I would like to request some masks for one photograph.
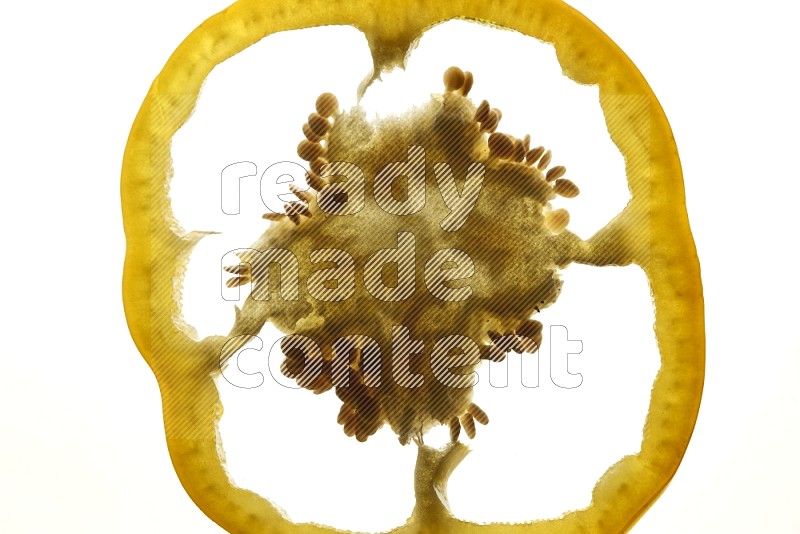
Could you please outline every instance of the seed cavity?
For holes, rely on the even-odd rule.
[[[424,433],[433,423],[448,426],[451,441],[457,442],[463,429],[466,436],[474,440],[477,424],[489,424],[489,416],[470,400],[472,394],[444,393],[435,388],[424,389],[416,398],[402,389],[370,383],[368,351],[356,346],[341,354],[339,349],[320,343],[315,355],[309,348],[286,346],[280,371],[306,389],[318,394],[332,388],[342,403],[336,418],[345,434],[364,442],[386,423],[396,432],[400,443],[422,442]],[[492,158],[506,161],[488,166],[500,185],[500,201],[504,203],[519,190],[527,208],[537,214],[519,228],[532,231],[542,242],[553,239],[545,230],[558,234],[569,224],[569,213],[564,209],[551,210],[548,203],[556,194],[570,198],[578,194],[577,186],[565,178],[566,169],[561,165],[548,169],[553,154],[541,146],[531,148],[531,135],[519,138],[497,131],[503,114],[483,99],[476,108],[466,98],[474,83],[473,75],[455,66],[444,71],[443,80],[447,94],[430,102],[429,122],[413,124],[435,125],[433,145],[459,164],[469,158]],[[344,129],[360,128],[364,123],[357,112],[340,117],[339,102],[332,93],[324,93],[317,98],[314,111],[303,126],[304,138],[297,146],[297,155],[308,163],[308,190],[289,184],[295,199],[284,203],[284,213],[265,213],[262,218],[272,221],[292,221],[298,228],[297,239],[319,238],[319,244],[360,237],[357,232],[369,232],[374,226],[348,228],[342,236],[341,219],[324,216],[318,210],[331,214],[340,206],[347,204],[350,193],[344,188],[328,187],[329,180],[322,177],[330,159],[339,161],[346,155],[356,161],[364,154],[371,156],[373,147],[343,136]],[[551,297],[542,297],[512,313],[502,313],[493,324],[474,322],[472,335],[482,340],[479,355],[481,360],[504,361],[510,351],[532,353],[542,345],[543,327],[541,322],[525,318],[553,302]],[[325,321],[325,327],[312,325],[310,320],[301,325],[294,316],[287,316],[281,329],[307,335],[333,336],[343,318],[323,308],[318,313]],[[264,265],[243,263],[223,269],[234,276],[225,282],[230,288],[257,281]],[[432,380],[433,366],[421,352],[410,358],[408,369],[413,376]],[[375,141],[378,155],[389,141],[380,137],[391,131],[391,142],[404,136],[403,129],[389,129],[377,123]],[[276,228],[270,227],[264,236],[294,239],[289,224]],[[476,369],[477,363],[452,367],[455,372],[466,375]],[[487,221],[487,234],[493,236],[507,227],[490,227]],[[505,212],[501,209],[489,212],[488,222]],[[546,273],[549,284],[557,274],[554,268]],[[369,225],[380,223],[369,216],[362,219]],[[469,119],[474,108],[474,122]],[[363,224],[360,217],[353,224]]]

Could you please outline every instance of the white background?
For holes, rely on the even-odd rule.
[[[2,210],[5,343],[0,401],[5,409],[0,454],[0,530],[10,532],[220,532],[188,499],[174,475],[165,449],[156,382],[128,336],[121,304],[120,281],[125,246],[119,204],[119,172],[128,130],[150,83],[178,43],[205,18],[225,7],[225,2],[204,0],[191,3],[139,2],[135,5],[101,3],[16,5],[4,15],[0,35],[4,57],[0,125],[6,201]],[[800,397],[795,387],[800,349],[796,334],[798,288],[791,237],[797,226],[798,169],[795,161],[800,113],[795,96],[793,52],[800,47],[792,23],[798,15],[778,1],[761,3],[758,9],[743,3],[643,2],[639,1],[572,2],[624,49],[648,79],[671,121],[684,167],[688,207],[703,271],[707,315],[708,357],[706,388],[695,434],[683,464],[667,491],[633,530],[638,533],[800,532],[800,459]]]

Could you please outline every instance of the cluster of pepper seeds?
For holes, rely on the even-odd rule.
[[[492,108],[487,100],[483,100],[477,107],[474,119],[480,126],[481,131],[489,133],[487,141],[490,157],[499,160],[507,160],[532,166],[544,173],[546,181],[552,184],[553,190],[556,194],[566,198],[578,197],[580,190],[575,183],[564,177],[567,169],[563,166],[555,166],[548,168],[552,160],[552,152],[542,146],[530,148],[531,137],[527,134],[522,140],[496,131],[502,118],[502,112],[496,108]],[[451,67],[445,72],[444,79],[445,90],[453,92],[461,92],[465,97],[472,85],[472,75],[461,71],[458,67]],[[565,229],[570,219],[568,211],[563,208],[545,212],[545,224],[552,233],[559,233]],[[468,74],[469,86],[462,86],[458,81],[467,79]]]
[[[567,198],[575,198],[579,193],[579,189],[572,181],[563,178],[567,169],[562,166],[554,166],[548,170],[552,157],[552,152],[541,146],[530,148],[530,134],[521,139],[496,131],[502,118],[502,112],[496,108],[492,108],[487,100],[482,100],[476,110],[474,119],[479,125],[482,132],[488,133],[487,143],[490,158],[534,165],[545,174],[546,181],[553,184],[553,192]],[[541,346],[543,326],[541,322],[534,320],[524,320],[516,330],[503,333],[491,330],[487,332],[492,344],[486,351],[482,351],[480,358],[499,362],[505,360],[508,351],[533,353]],[[472,87],[473,75],[454,66],[445,71],[443,78],[446,91],[459,93],[466,97]],[[470,408],[479,410],[480,417],[471,411],[460,418],[453,418],[450,422],[451,440],[456,441],[460,433],[460,425],[464,427],[465,431],[470,438],[474,437],[475,432],[473,419],[488,422],[488,416],[473,403]],[[563,230],[568,224],[569,216],[566,210],[552,210],[545,215],[545,223],[552,232],[557,233]]]
[[[286,357],[281,366],[281,372],[286,376],[297,381],[298,385],[317,394],[327,391],[336,383],[335,392],[342,403],[337,419],[347,436],[354,437],[363,443],[383,425],[379,403],[375,395],[375,388],[369,387],[366,371],[370,366],[379,365],[379,361],[374,360],[367,362],[367,355],[358,348],[351,348],[346,355],[348,366],[335,367],[333,363],[333,354],[319,354],[315,356],[295,338],[287,337],[282,340],[282,350]]]
[[[541,322],[534,320],[522,321],[516,330],[503,333],[491,330],[487,332],[491,341],[490,345],[485,347],[481,352],[481,359],[499,362],[504,361],[510,350],[518,354],[536,352],[542,344],[543,336],[543,326]],[[452,442],[457,442],[462,428],[470,439],[474,438],[476,434],[475,421],[483,425],[487,425],[489,421],[488,415],[478,406],[471,402],[466,411],[462,416],[452,418],[449,422],[450,436]]]
[[[325,144],[339,108],[339,102],[335,95],[328,93],[323,93],[317,99],[315,105],[316,110],[310,114],[307,121],[302,128],[305,138],[299,143],[296,154],[309,163],[311,170],[307,173],[306,178],[309,184],[314,190],[319,191],[326,185],[326,181],[320,176],[323,168],[330,162],[326,159],[327,151]],[[300,224],[301,217],[312,218],[312,211],[308,208],[315,196],[290,184],[289,188],[298,200],[284,204],[284,213],[265,213],[262,218],[275,222],[279,222],[289,218],[296,226]]]
[[[353,348],[348,356],[349,365],[342,371],[347,374],[346,381],[332,367],[333,353],[309,357],[309,351],[293,342],[282,342],[282,349],[286,357],[281,366],[282,374],[297,381],[298,385],[317,394],[330,390],[336,382],[335,393],[342,403],[337,419],[347,436],[354,436],[359,441],[365,441],[383,425],[376,393],[367,383],[364,369],[370,365],[361,349]],[[579,189],[573,182],[565,178],[566,170],[565,166],[550,166],[553,154],[542,146],[531,148],[529,134],[522,139],[496,131],[503,114],[484,100],[477,107],[474,118],[483,133],[488,134],[486,141],[490,159],[507,161],[536,167],[552,187],[554,194],[573,199],[579,194]],[[310,169],[306,176],[309,187],[320,192],[328,183],[321,175],[327,163],[327,138],[339,109],[338,99],[332,93],[323,93],[315,100],[316,111],[311,113],[302,128],[305,138],[298,145],[297,154],[309,163]],[[515,330],[502,333],[491,330],[486,333],[492,342],[481,351],[481,359],[499,362],[505,359],[509,351],[532,353],[541,347],[543,324],[535,320],[523,320]],[[490,421],[488,415],[476,404],[470,403],[463,414],[441,423],[449,425],[451,441],[457,441],[463,429],[468,438],[474,438],[476,433],[475,422],[485,425]],[[297,200],[285,204],[283,214],[268,213],[263,215],[264,219],[278,222],[288,219],[298,226],[302,217],[312,217],[310,206],[315,197],[311,193],[289,185]],[[471,89],[474,81],[472,74],[451,66],[444,74],[443,79],[446,91],[466,97]],[[545,212],[545,224],[551,232],[558,233],[565,229],[569,221],[569,214],[564,208]],[[226,281],[229,287],[236,287],[252,281],[252,273],[249,265],[242,264],[224,269],[237,276]],[[411,438],[422,439],[411,427],[399,434],[400,443],[406,444]],[[412,412],[407,414],[410,422],[414,417]]]

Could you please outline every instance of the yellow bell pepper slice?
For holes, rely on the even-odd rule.
[[[681,168],[670,128],[656,97],[634,65],[612,41],[581,14],[559,0],[499,4],[479,1],[409,3],[375,0],[329,2],[318,0],[240,0],[193,31],[173,54],[152,85],[135,120],[125,152],[122,175],[122,204],[127,244],[123,286],[124,303],[132,338],[157,377],[161,392],[167,444],[176,471],[189,496],[213,520],[229,532],[335,532],[332,528],[290,522],[266,499],[232,484],[225,471],[217,428],[222,406],[213,380],[224,336],[192,341],[174,322],[180,313],[176,289],[191,252],[202,235],[180,233],[171,211],[167,190],[171,174],[170,141],[192,112],[202,83],[213,67],[271,33],[324,25],[352,25],[366,34],[378,72],[400,65],[411,44],[430,26],[458,17],[495,24],[553,44],[566,76],[582,84],[597,84],[610,135],[625,158],[631,201],[605,228],[583,244],[578,262],[596,265],[639,264],[648,276],[655,306],[656,332],[662,365],[654,384],[640,452],[613,464],[594,487],[591,505],[558,519],[519,524],[472,524],[453,517],[441,500],[448,477],[467,450],[459,443],[439,451],[421,446],[415,476],[417,505],[407,524],[392,532],[625,533],[659,496],[677,470],[695,425],[703,385],[705,352],[703,302],[698,261],[686,214]]]

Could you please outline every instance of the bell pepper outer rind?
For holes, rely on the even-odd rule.
[[[607,471],[595,487],[590,507],[566,514],[563,518],[532,523],[476,525],[447,516],[426,516],[425,510],[436,509],[435,503],[419,502],[409,523],[396,532],[537,532],[623,532],[629,529],[665,488],[683,457],[696,421],[703,384],[705,350],[703,304],[698,262],[688,223],[680,165],[670,127],[657,100],[636,67],[608,37],[575,10],[558,0],[492,3],[465,0],[452,2],[326,1],[272,1],[242,0],[204,22],[178,47],[152,85],[134,123],[124,155],[122,178],[122,204],[127,246],[123,286],[124,305],[133,340],[158,379],[162,397],[167,442],[175,470],[190,497],[213,520],[230,532],[334,532],[331,528],[291,524],[272,504],[255,494],[232,485],[226,473],[216,428],[222,407],[212,379],[223,337],[193,341],[178,324],[179,305],[177,288],[189,254],[199,238],[180,229],[171,212],[167,188],[172,174],[169,142],[193,110],[201,84],[213,67],[271,33],[320,25],[347,24],[363,30],[368,39],[378,68],[397,65],[415,39],[428,27],[451,18],[468,18],[515,30],[553,44],[565,74],[581,84],[598,84],[609,133],[624,156],[632,202],[608,227],[589,240],[588,264],[640,264],[649,278],[656,312],[656,332],[663,363],[654,385],[640,454],[625,457]]]

